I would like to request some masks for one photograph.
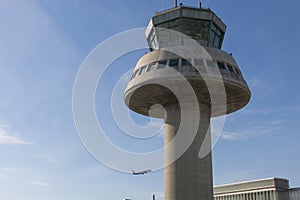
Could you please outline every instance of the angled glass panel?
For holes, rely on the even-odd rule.
[[[232,65],[227,64],[228,69],[230,72],[234,72],[234,70],[232,66]]]
[[[132,78],[133,79],[138,76],[140,69],[138,69],[133,73]]]
[[[139,75],[140,75],[146,72],[147,68],[147,66],[144,66],[140,68],[140,70]]]
[[[170,59],[169,63],[169,67],[170,67],[178,71],[179,69],[179,59]]]
[[[172,67],[178,66],[179,64],[179,59],[171,59],[169,62],[169,66]]]
[[[226,70],[225,64],[221,62],[217,62],[219,68],[222,69]]]
[[[148,66],[148,67],[147,71],[151,71],[155,69],[156,65],[156,62],[152,63],[151,62]]]
[[[192,66],[191,61],[192,60],[182,59],[181,62],[181,66]]]
[[[165,68],[167,64],[167,60],[161,60],[163,61],[158,61],[157,69]]]

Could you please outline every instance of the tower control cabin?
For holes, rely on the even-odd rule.
[[[208,9],[180,6],[155,14],[151,19],[145,34],[151,51],[146,54],[138,61],[124,95],[125,104],[132,110],[143,115],[152,116],[149,110],[155,105],[160,104],[164,109],[165,113],[155,113],[154,117],[164,118],[164,144],[167,145],[176,136],[181,123],[186,123],[188,128],[194,124],[199,124],[195,138],[186,151],[174,162],[164,168],[165,200],[213,200],[212,166],[211,153],[207,154],[204,158],[199,158],[198,154],[201,146],[210,131],[210,118],[227,114],[239,110],[249,102],[251,96],[250,91],[236,62],[232,55],[221,49],[226,29],[226,25],[222,21],[214,12]],[[192,107],[187,107],[183,110],[183,104],[191,105],[192,98],[186,95],[183,86],[187,80],[194,91],[199,109],[200,118],[181,119],[183,111],[190,113],[196,109]],[[178,89],[184,95],[184,103],[180,102],[176,96],[167,85]],[[171,151],[165,152],[165,163],[181,148],[180,144]],[[224,89],[224,103],[217,98],[220,92],[216,86],[221,83]],[[192,132],[185,130],[184,134],[188,136]],[[178,75],[173,75],[175,70]],[[210,149],[210,133],[209,135],[209,144]],[[213,90],[208,88],[213,86]],[[217,97],[213,100],[212,96]]]

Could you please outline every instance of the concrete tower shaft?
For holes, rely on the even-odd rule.
[[[164,191],[166,200],[213,200],[213,191],[212,184],[213,186],[212,173],[212,159],[211,152],[204,158],[200,159],[198,158],[199,148],[202,145],[207,132],[207,130],[210,137],[210,108],[205,105],[200,105],[200,120],[197,134],[192,143],[182,156],[169,166],[164,168]],[[167,115],[164,127],[164,141],[165,147],[170,142],[171,142],[177,133],[180,123],[180,108],[178,104],[173,104],[166,107]],[[173,152],[169,153],[165,152],[165,161],[168,162],[168,159],[173,159],[177,150],[181,148],[182,143],[180,141],[174,145]],[[190,118],[186,123],[194,124],[196,119]],[[186,134],[188,134],[190,130],[188,128]],[[184,102],[188,104],[191,102]],[[208,145],[210,145],[210,139]]]

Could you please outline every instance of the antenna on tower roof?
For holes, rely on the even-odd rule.
[[[175,8],[177,7],[177,0],[174,0]]]

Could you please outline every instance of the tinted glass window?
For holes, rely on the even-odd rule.
[[[219,48],[221,47],[222,37],[223,34],[220,29],[213,24],[211,25],[210,38],[210,43],[214,45],[215,47]]]
[[[191,60],[182,59],[181,61],[181,65],[184,66],[192,66],[191,61]]]
[[[234,72],[234,70],[232,66],[228,64],[227,65],[228,69],[230,72]]]
[[[219,68],[221,69],[225,69],[226,70],[225,64],[221,62],[217,62]]]
[[[214,46],[219,47],[220,37],[216,35],[215,38],[214,42]]]
[[[148,66],[148,67],[147,71],[151,71],[155,69],[156,63],[150,63]]]
[[[210,34],[210,42],[213,43],[214,41],[215,35],[213,31],[211,31]]]
[[[137,70],[134,72],[133,73],[131,77],[131,81],[134,77],[135,78],[136,75],[138,70]]]
[[[237,69],[238,68],[234,66],[234,68],[233,66],[234,70],[239,77],[241,75],[239,70]]]
[[[216,26],[213,24],[212,23],[211,28],[213,31],[216,31]]]
[[[152,33],[150,36],[149,43],[152,48],[156,49],[157,48],[157,44],[155,32],[153,30]]]
[[[169,66],[172,67],[178,66],[179,62],[179,59],[173,59],[169,61]]]
[[[138,76],[140,69],[137,69],[132,76],[132,79],[136,77],[137,76]]]
[[[146,72],[147,66],[142,66],[144,67],[141,67],[139,75],[142,74]]]
[[[162,60],[164,61],[158,61],[157,69],[160,69],[165,67],[167,63],[167,60]]]
[[[201,40],[206,40],[208,39],[209,29],[209,22],[200,20],[198,19],[183,18],[183,33],[189,36],[198,41]]]

